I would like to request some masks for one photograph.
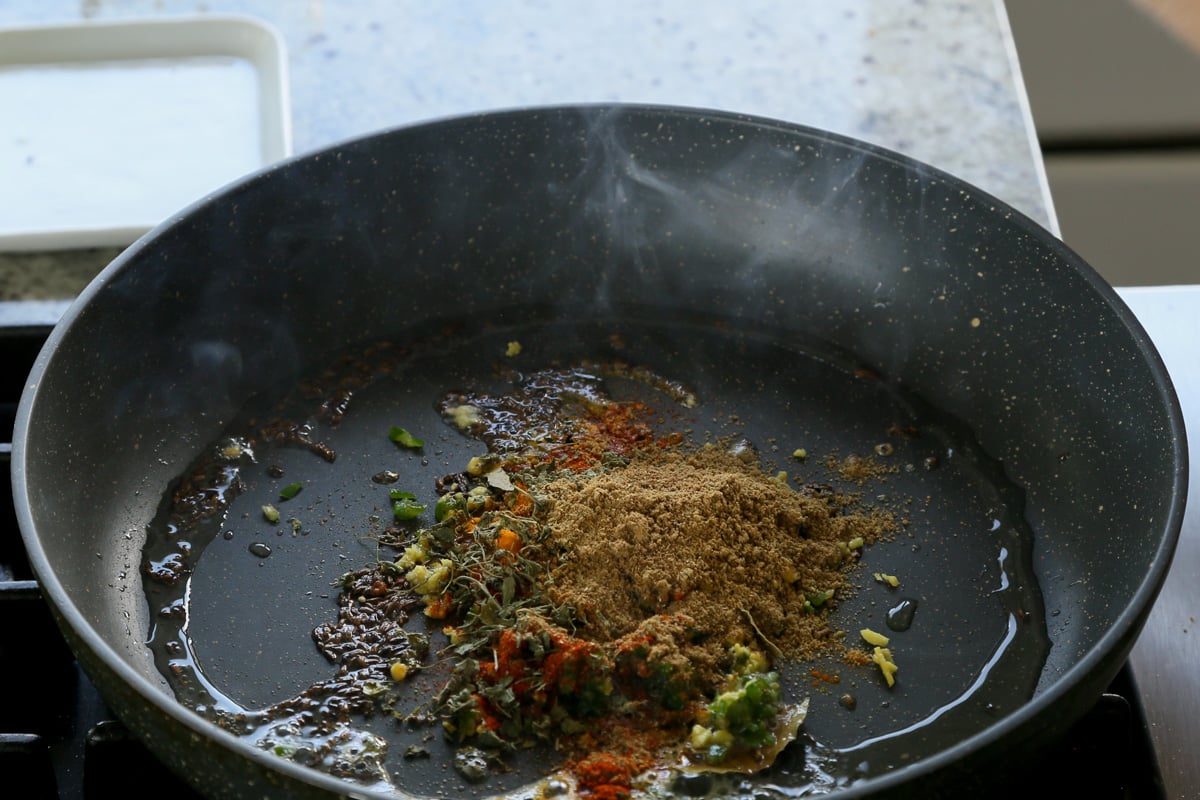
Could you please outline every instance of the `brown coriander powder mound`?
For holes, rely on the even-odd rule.
[[[647,453],[599,474],[556,479],[541,487],[545,525],[564,557],[552,573],[548,590],[554,601],[575,607],[584,621],[580,636],[604,643],[629,634],[650,617],[661,614],[682,615],[696,622],[695,640],[711,660],[722,657],[732,643],[756,644],[774,655],[803,661],[836,644],[826,614],[812,611],[811,598],[833,591],[826,608],[851,591],[855,551],[846,544],[859,537],[867,545],[891,533],[891,515],[875,509],[857,511],[845,498],[794,487],[740,457],[710,445],[692,453]]]

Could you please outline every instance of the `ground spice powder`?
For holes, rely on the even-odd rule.
[[[691,452],[641,453],[624,465],[593,474],[557,478],[540,488],[546,526],[564,555],[548,590],[557,602],[574,606],[585,622],[580,635],[602,643],[628,635],[656,614],[692,619],[697,629],[688,655],[698,673],[715,675],[733,642],[752,644],[771,653],[804,660],[836,644],[837,638],[823,614],[814,612],[812,600],[832,591],[829,607],[851,590],[850,573],[857,551],[846,544],[860,538],[865,545],[890,534],[891,516],[878,510],[857,511],[833,493],[789,485],[785,479],[764,472],[758,464],[714,445]]]

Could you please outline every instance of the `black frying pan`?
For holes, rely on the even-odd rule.
[[[198,663],[217,691],[249,709],[276,701],[329,673],[308,635],[333,614],[331,580],[379,555],[361,529],[379,504],[369,476],[389,468],[417,487],[458,468],[481,444],[446,427],[433,405],[448,388],[502,391],[516,372],[579,359],[632,359],[689,386],[702,402],[682,423],[695,436],[747,438],[769,464],[817,481],[830,476],[788,460],[794,445],[816,454],[862,454],[887,441],[896,470],[868,487],[869,497],[919,498],[907,536],[871,549],[868,568],[898,573],[919,608],[912,629],[897,635],[904,680],[889,691],[869,671],[850,675],[857,708],[793,675],[791,689],[813,696],[805,737],[769,778],[772,785],[805,785],[815,754],[846,796],[961,793],[996,769],[1035,755],[1090,706],[1125,660],[1167,570],[1183,513],[1187,447],[1171,383],[1144,333],[1105,282],[1051,235],[997,200],[927,166],[862,143],[793,125],[705,111],[641,107],[579,107],[487,114],[384,132],[272,167],[194,205],[129,248],[86,290],[51,336],[32,373],[14,432],[14,497],[31,561],[68,641],[116,714],[170,766],[210,796],[327,797],[355,787],[252,747],[178,702],[146,643],[160,596],[147,600],[140,571],[165,492],[205,446],[238,426],[247,404],[268,404],[355,344],[386,339],[410,350],[395,374],[358,394],[343,425],[327,434],[339,457],[332,463],[298,447],[267,448],[217,533],[194,543],[188,630]],[[265,538],[255,511],[287,481],[309,484],[291,510],[310,523],[303,535]],[[392,762],[404,792],[462,796],[500,789],[447,783],[439,762]],[[868,581],[837,617],[847,628],[878,627],[900,596]],[[426,435],[422,453],[399,450],[376,432],[397,423]],[[524,343],[516,361],[500,352],[513,339]],[[613,379],[614,393],[639,391]],[[518,783],[535,765],[516,765]]]

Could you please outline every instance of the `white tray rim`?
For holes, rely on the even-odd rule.
[[[26,65],[79,64],[205,56],[231,56],[253,63],[258,77],[263,167],[290,157],[293,153],[287,48],[283,35],[273,24],[251,15],[215,13],[96,20],[40,24],[31,26],[0,26],[0,68]],[[162,220],[132,219],[127,224],[96,226],[76,224],[30,231],[0,231],[0,252],[41,251],[130,245]]]

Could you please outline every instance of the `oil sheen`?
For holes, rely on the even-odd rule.
[[[447,397],[492,398],[499,412],[531,410],[537,425],[550,425],[553,407],[514,389],[523,378],[577,365],[618,364],[597,379],[582,369],[573,390],[658,404],[660,425],[693,443],[738,442],[793,482],[828,486],[891,510],[899,524],[897,534],[863,552],[854,593],[840,600],[829,621],[856,646],[863,628],[886,634],[899,673],[890,687],[872,664],[857,667],[837,658],[778,664],[788,702],[810,702],[801,735],[767,771],[753,776],[680,775],[667,770],[650,776],[658,791],[688,797],[793,797],[832,792],[923,760],[994,724],[1032,698],[1049,648],[1041,596],[1032,566],[1033,533],[1023,515],[1024,494],[977,444],[966,425],[898,389],[886,376],[821,343],[699,321],[598,321],[504,326],[458,324],[404,332],[385,345],[371,343],[332,364],[314,365],[315,380],[252,408],[183,470],[165,495],[144,547],[146,597],[154,620],[147,643],[181,703],[276,755],[342,776],[363,789],[438,797],[537,797],[554,791],[545,774],[553,753],[516,753],[505,773],[475,782],[449,768],[457,754],[436,729],[399,722],[449,675],[431,666],[397,694],[394,687],[356,684],[313,647],[313,631],[337,617],[335,582],[381,558],[374,535],[391,523],[383,498],[396,487],[430,499],[436,482],[488,448],[446,421]],[[432,661],[445,639],[415,611],[403,629],[387,636],[388,658]],[[420,449],[399,448],[386,434],[396,424],[424,440]],[[365,690],[390,697],[383,713],[351,698]],[[305,487],[294,499],[280,500],[279,488],[297,480]],[[264,520],[267,504],[281,512],[279,523]],[[500,432],[515,436],[515,415]]]

